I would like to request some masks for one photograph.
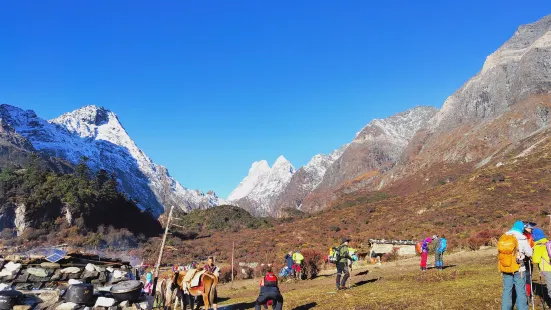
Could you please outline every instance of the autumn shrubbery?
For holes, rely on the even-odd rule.
[[[381,257],[381,261],[384,262],[389,262],[393,261],[398,260],[399,256],[398,252],[399,250],[399,248],[393,248],[392,251],[385,254]]]
[[[323,254],[319,251],[312,249],[305,249],[300,252],[304,257],[304,262],[303,262],[305,270],[306,276],[311,279],[317,276],[324,262],[323,258]]]
[[[485,230],[480,231],[473,234],[467,239],[467,245],[469,249],[474,250],[478,250],[482,246],[488,246],[492,244],[492,240],[497,239],[501,236],[502,232],[498,230],[485,229]]]
[[[231,282],[232,278],[232,267],[230,266],[225,266],[220,269],[219,281],[222,283],[227,283]],[[234,278],[236,278],[238,273],[236,268],[233,269],[233,274]]]

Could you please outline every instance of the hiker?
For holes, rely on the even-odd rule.
[[[527,271],[526,278],[526,293],[528,298],[531,298],[532,278],[533,266],[531,261],[529,257],[524,260],[525,267]],[[526,238],[529,244],[532,249],[534,248],[534,240],[532,236],[532,231],[537,225],[536,223],[530,222],[526,222],[524,226],[524,229],[523,234]]]
[[[207,262],[207,263],[203,268],[204,270],[213,274],[218,278],[219,277],[220,269],[215,265],[214,264],[214,258],[213,256],[209,256]],[[215,310],[218,309],[217,306],[217,298],[218,300],[217,294],[217,290],[215,286],[214,289],[214,299],[213,307]]]
[[[446,252],[447,245],[447,241],[444,235],[440,236],[442,237],[438,237],[437,246],[435,246],[435,265],[436,269],[440,270],[444,270],[443,257],[445,250]]]
[[[336,282],[337,290],[341,290],[346,289],[346,282],[350,276],[348,268],[348,261],[353,259],[349,253],[349,247],[348,247],[350,239],[343,237],[342,240],[341,245],[337,248],[338,252],[337,257],[338,259],[336,265],[337,269]],[[341,280],[341,274],[343,274],[342,281]]]
[[[286,263],[286,267],[290,270],[294,269],[293,268],[294,261],[293,260],[293,255],[292,251],[289,251],[285,256],[284,258]]]
[[[502,304],[502,310],[509,310],[513,309],[512,297],[514,286],[516,293],[516,304],[517,310],[528,310],[525,281],[526,275],[526,269],[523,261],[525,257],[531,257],[533,252],[526,238],[523,234],[525,224],[521,221],[516,221],[513,226],[512,229],[500,237],[497,247],[498,251],[498,266],[499,270],[502,274],[503,281]]]
[[[532,236],[535,243],[533,250],[534,250],[533,257],[533,263],[537,265],[539,269],[541,274],[543,274],[545,280],[548,288],[551,288],[551,262],[547,248],[546,244],[549,240],[545,236],[544,231],[540,228],[534,228],[532,232]],[[548,294],[551,299],[551,290],[548,290]]]
[[[146,282],[143,288],[143,290],[146,295],[150,295],[152,291],[153,284],[152,273],[150,272],[149,271],[146,275]]]
[[[271,300],[272,304],[272,309],[277,310],[281,310],[283,303],[283,298],[279,290],[277,278],[273,272],[271,267],[269,267],[265,276],[260,282],[260,293],[255,303],[255,310],[260,310],[262,305],[267,305]]]
[[[440,245],[440,240],[439,236],[435,234],[435,235],[432,236],[432,241],[431,245],[435,255],[435,263],[434,265],[436,269],[440,269],[438,267],[439,256],[438,253],[438,249]]]
[[[295,277],[299,279],[302,279],[301,272],[302,263],[304,259],[304,256],[301,254],[300,250],[297,250],[292,256],[293,261],[294,263],[292,268],[295,274]]]
[[[429,246],[432,241],[432,238],[428,237],[429,238],[424,239],[421,246],[421,258],[420,267],[421,271],[426,271],[427,269],[427,262],[429,250]]]

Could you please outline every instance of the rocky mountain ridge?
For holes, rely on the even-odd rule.
[[[294,196],[295,189],[288,188],[283,191],[290,199],[278,198],[276,206],[270,206],[274,210],[291,207],[310,212],[330,207],[335,200],[356,192],[378,191],[399,184],[407,179],[416,181],[413,187],[410,181],[403,189],[406,193],[433,186],[441,180],[449,180],[451,176],[471,171],[489,164],[518,146],[519,142],[548,128],[550,121],[549,113],[551,106],[551,14],[531,24],[520,26],[511,38],[487,58],[481,70],[446,100],[442,108],[419,107],[383,120],[374,120],[359,133],[342,154],[327,169],[320,184],[304,197],[304,193]],[[291,186],[298,188],[300,182],[293,182]]]
[[[164,207],[174,205],[186,211],[198,208],[205,208],[219,204],[219,198],[212,192],[205,194],[199,191],[187,189],[170,176],[165,168],[154,163],[131,139],[115,114],[105,108],[94,106],[87,106],[65,114],[50,121],[39,118],[34,111],[25,111],[19,108],[7,105],[0,105],[0,119],[11,127],[18,134],[28,140],[35,150],[45,155],[64,159],[75,164],[86,158],[89,166],[94,170],[104,169],[116,174],[121,188],[132,198],[136,200],[139,206],[157,216],[164,212]]]

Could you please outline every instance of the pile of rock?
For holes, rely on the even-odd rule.
[[[39,310],[88,309],[148,309],[149,303],[145,296],[134,304],[116,302],[111,296],[109,291],[111,286],[120,282],[135,279],[139,276],[137,270],[131,267],[129,263],[90,255],[79,254],[74,256],[69,255],[55,263],[46,261],[45,257],[34,257],[8,256],[0,260],[0,290],[16,290],[25,294],[24,304],[14,309],[24,310],[33,309]],[[92,284],[94,291],[94,295],[91,305],[78,305],[64,301],[63,295],[69,286],[83,283]]]

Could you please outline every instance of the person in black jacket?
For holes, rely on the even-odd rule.
[[[281,310],[283,303],[283,298],[279,290],[277,277],[276,277],[271,268],[269,268],[265,276],[260,283],[260,293],[255,303],[255,310],[260,310],[262,305],[266,305],[270,300],[272,303],[272,309],[277,310]]]

